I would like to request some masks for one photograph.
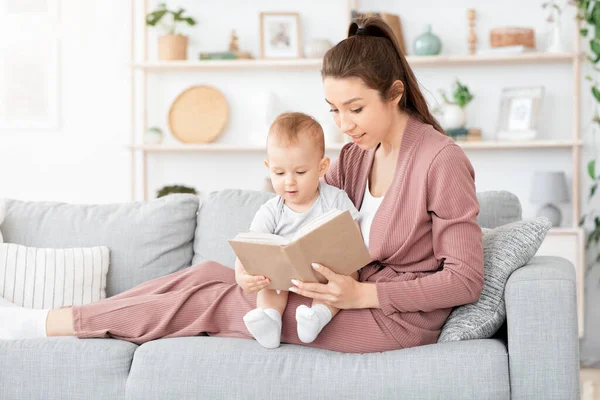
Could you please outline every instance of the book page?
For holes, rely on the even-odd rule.
[[[246,232],[242,233],[239,233],[233,240],[242,242],[261,243],[279,245],[284,245],[290,242],[289,240],[281,236],[273,234],[257,232]]]
[[[334,218],[344,212],[344,211],[338,209],[334,209],[312,220],[308,223],[298,230],[294,236],[294,240],[304,236],[313,231],[313,230]]]

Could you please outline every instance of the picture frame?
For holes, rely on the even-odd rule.
[[[496,139],[504,141],[519,140],[532,140],[536,138],[538,133],[539,117],[542,102],[544,94],[544,86],[529,86],[527,87],[510,87],[502,89]]]
[[[296,12],[260,12],[260,58],[265,59],[293,59],[302,57],[302,44],[300,20],[300,15]]]

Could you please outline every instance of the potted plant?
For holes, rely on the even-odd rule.
[[[197,192],[195,188],[182,185],[172,185],[170,186],[166,186],[157,191],[157,198],[159,198],[170,194],[179,193],[197,194]]]
[[[153,11],[146,16],[146,25],[153,27],[159,26],[167,32],[167,33],[158,37],[158,54],[159,60],[187,60],[188,37],[182,34],[176,33],[176,28],[178,24],[186,23],[190,26],[194,26],[197,22],[191,17],[186,17],[182,14],[186,11],[182,7],[175,11],[167,9],[166,3],[162,2],[157,9]]]
[[[468,104],[472,101],[473,97],[468,88],[457,79],[455,82],[454,89],[452,93],[452,101],[448,98],[445,92],[441,88],[439,91],[442,97],[444,104],[441,110],[442,114],[442,124],[445,130],[451,130],[464,128],[466,123],[466,114],[465,109]]]
[[[589,206],[594,204],[594,200],[599,196],[598,192],[598,188],[600,184],[600,174],[597,169],[596,157],[592,157],[587,164],[587,175],[590,180],[590,185],[588,198],[588,210],[582,216],[578,224],[586,230],[586,248],[589,252],[590,258],[588,265],[589,268],[600,264],[600,210]],[[583,38],[588,40],[589,46],[587,58],[591,65],[593,71],[599,71],[600,55],[600,3],[596,0],[578,0],[572,3],[578,8],[577,18],[581,23],[580,33]],[[591,83],[590,92],[595,103],[591,127],[593,134],[597,134],[600,127],[600,115],[598,111],[598,105],[600,105],[600,88],[599,83],[590,76],[586,76],[586,80]]]

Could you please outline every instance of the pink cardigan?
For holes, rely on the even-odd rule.
[[[393,181],[372,223],[369,241],[369,251],[376,262],[362,269],[359,280],[376,283],[381,310],[374,310],[373,314],[378,321],[386,326],[403,347],[408,347],[436,342],[442,326],[454,306],[473,302],[478,299],[483,287],[483,265],[482,232],[476,221],[479,209],[474,180],[474,170],[461,148],[450,138],[438,132],[431,126],[411,117],[405,129]],[[344,146],[338,159],[333,163],[324,180],[328,183],[345,190],[359,211],[367,181],[376,149],[365,151],[352,143]]]

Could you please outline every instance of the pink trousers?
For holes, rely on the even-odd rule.
[[[205,262],[139,285],[122,293],[95,303],[73,307],[74,332],[78,338],[115,338],[139,344],[156,339],[203,335],[253,339],[243,323],[242,317],[256,306],[256,295],[246,293],[236,284],[234,270],[215,262]],[[385,327],[377,322],[372,313],[382,312],[377,309],[361,309],[341,310],[323,330],[312,344],[304,344],[298,339],[295,315],[296,308],[302,304],[311,305],[311,299],[290,292],[287,307],[282,317],[282,343],[296,344],[342,352],[358,353],[377,352],[402,348],[398,342]]]

